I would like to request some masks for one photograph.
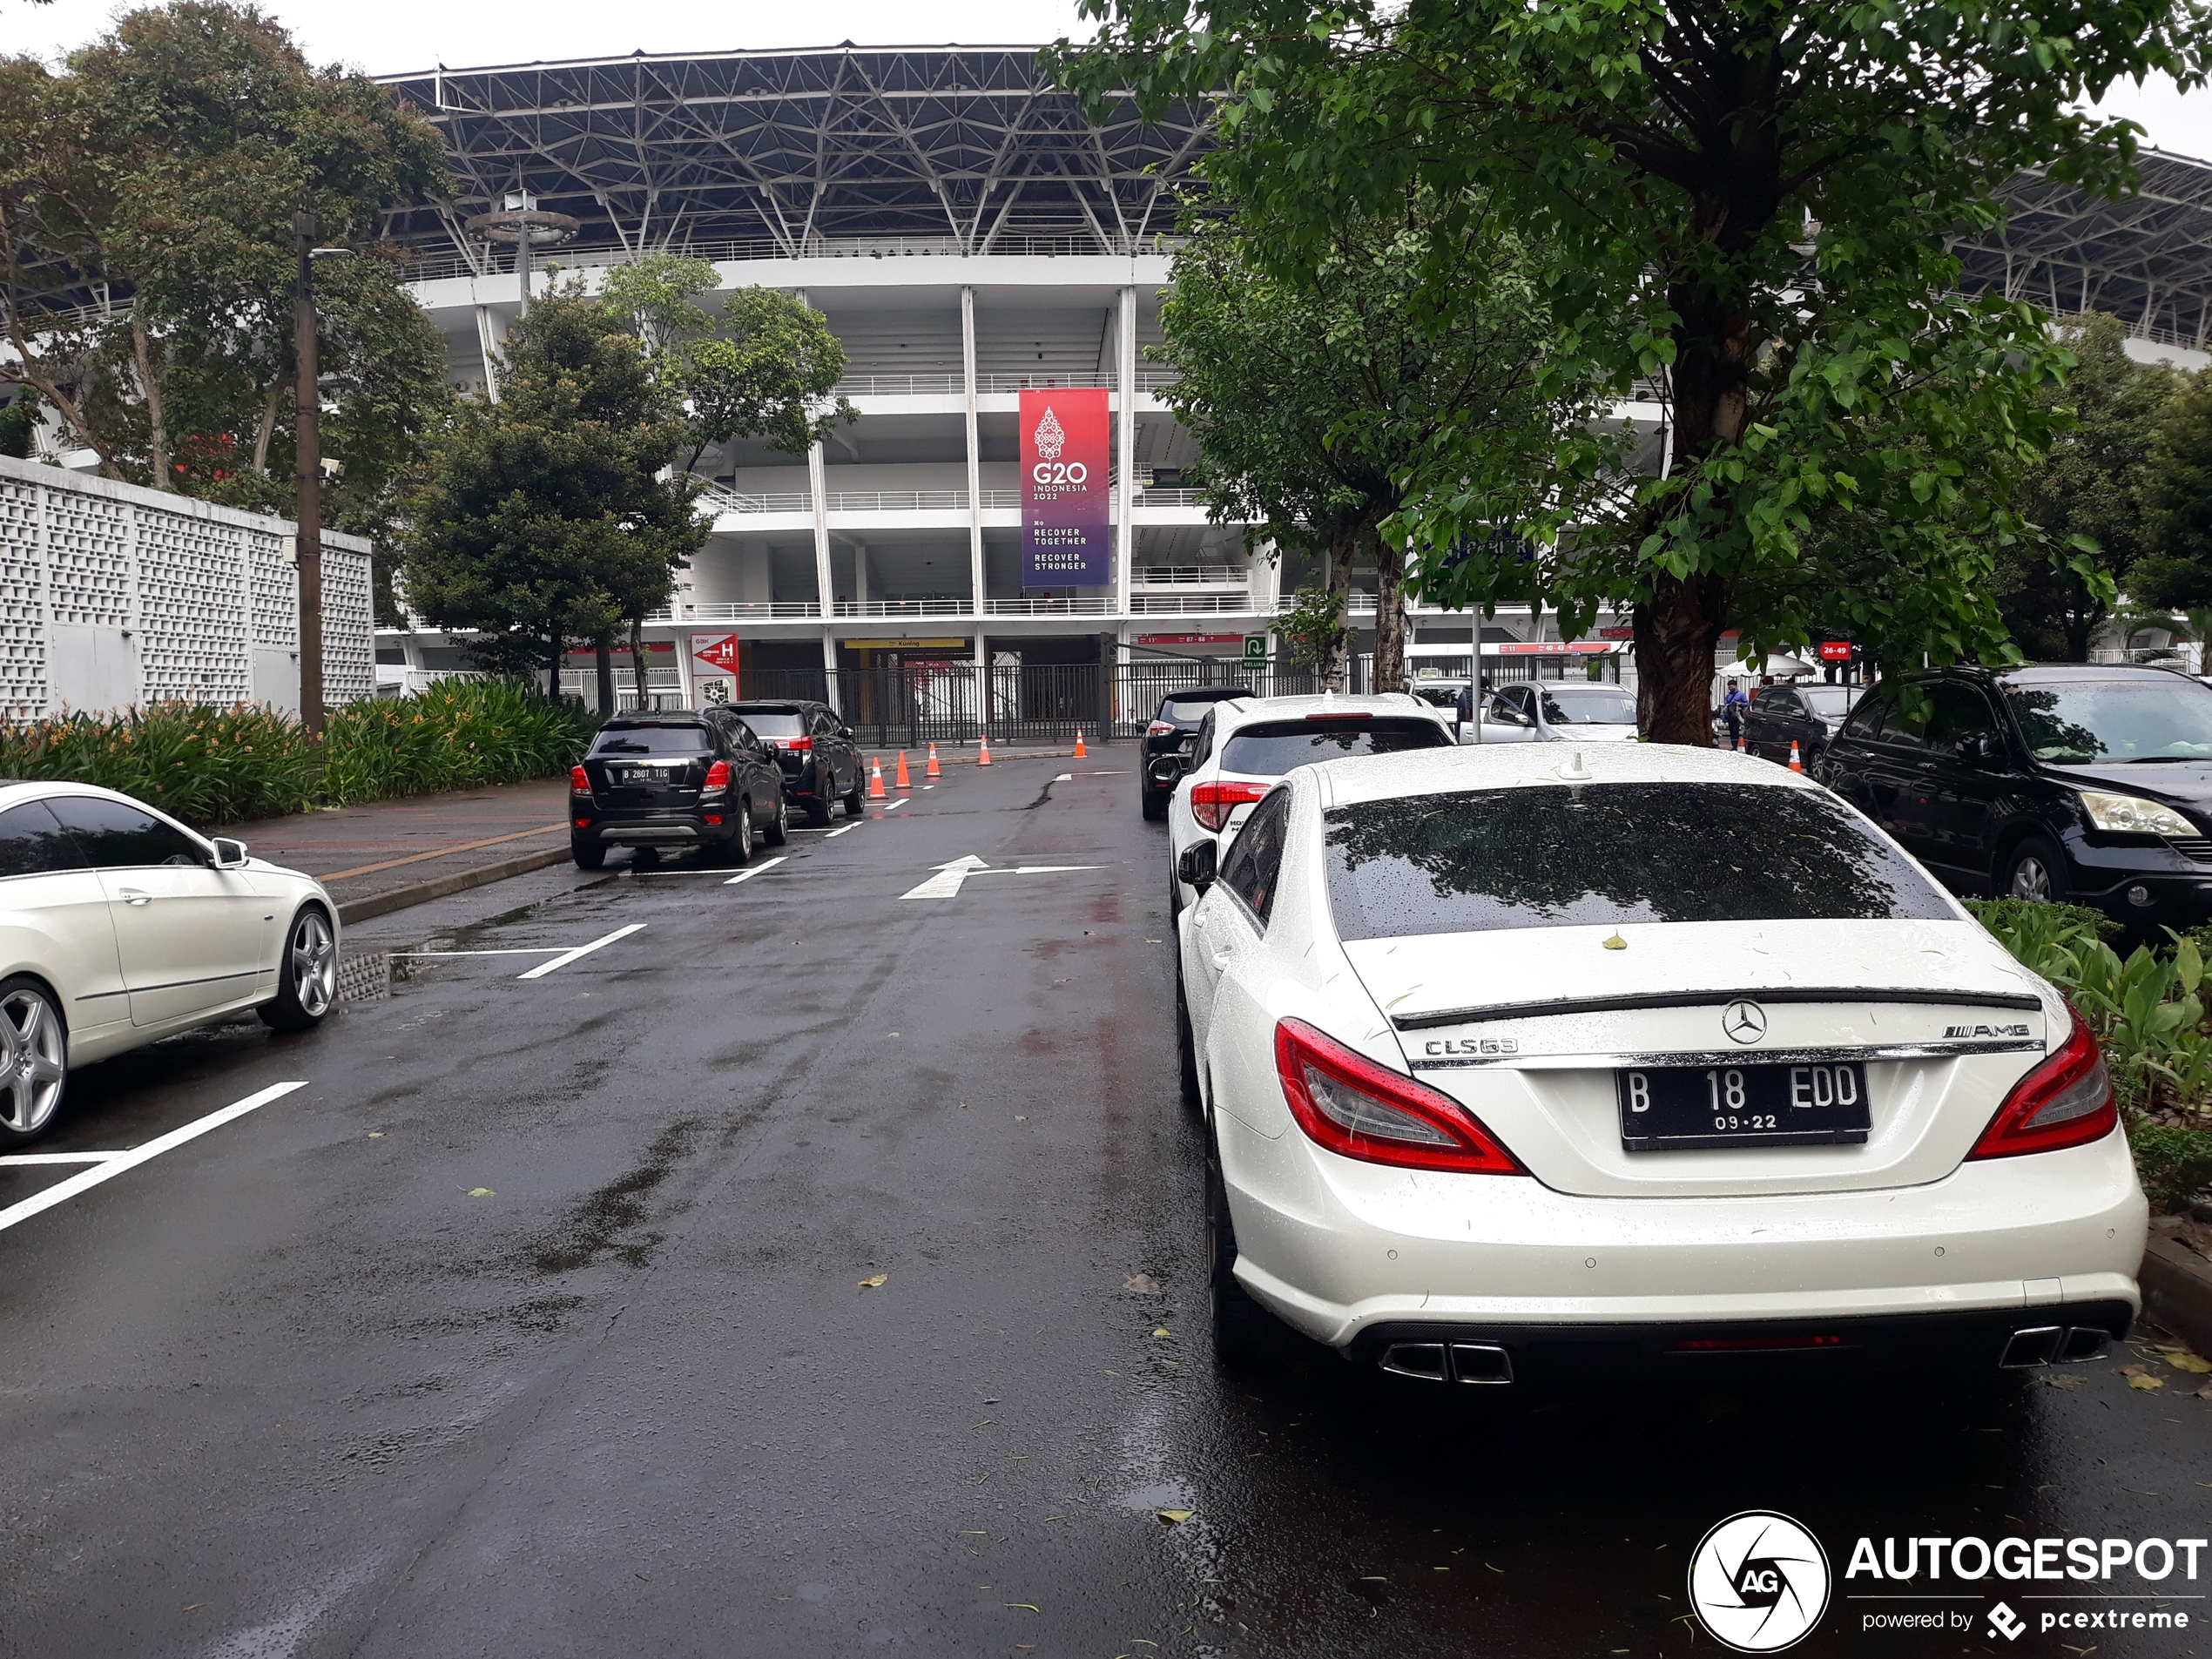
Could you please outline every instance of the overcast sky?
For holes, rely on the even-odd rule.
[[[662,0],[632,10],[593,0],[264,0],[317,62],[344,61],[377,75],[445,65],[464,67],[578,57],[836,44],[1029,44],[1048,41],[1076,30],[1075,0],[941,0],[924,7],[906,0],[813,0],[813,3],[735,7],[698,0]],[[2106,107],[2139,121],[2160,148],[2212,160],[2212,91],[2181,95],[2168,83],[2114,92]],[[98,35],[118,8],[113,0],[60,0],[38,7],[20,0],[0,0],[0,44],[10,50],[56,54]]]

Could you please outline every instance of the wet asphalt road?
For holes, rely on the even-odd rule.
[[[2202,1535],[2212,1502],[2212,1403],[2090,1369],[2081,1387],[1993,1390],[1931,1372],[1872,1385],[1774,1372],[1673,1385],[1603,1379],[1568,1396],[1457,1398],[1288,1346],[1271,1370],[1229,1378],[1207,1357],[1195,1130],[1174,1093],[1162,830],[1139,821],[1123,751],[972,770],[840,835],[798,834],[784,864],[754,875],[547,872],[364,925],[347,947],[523,953],[416,958],[394,993],[294,1039],[243,1025],[175,1041],[81,1074],[51,1152],[129,1146],[282,1081],[306,1087],[0,1234],[0,1654],[35,1656],[829,1655],[886,1649],[957,1655],[1673,1655],[1719,1649],[1685,1622],[1683,1564],[1709,1526],[1745,1507],[1781,1508],[1843,1554],[1855,1534]],[[1840,1600],[1803,1651],[2061,1653],[2058,1638],[1860,1636],[1861,1604]],[[936,865],[972,853],[995,866],[1096,865],[1094,870],[974,875],[951,901],[900,901]],[[2212,1634],[2070,1636],[2075,1654],[2212,1654]],[[71,1171],[0,1169],[0,1206]],[[643,928],[532,981],[521,972],[637,923]]]

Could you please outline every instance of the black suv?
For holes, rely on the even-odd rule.
[[[1188,767],[1199,725],[1217,702],[1254,695],[1249,687],[1229,685],[1193,686],[1164,696],[1144,735],[1140,753],[1140,806],[1144,819],[1159,819],[1166,817],[1168,802]]]
[[[783,774],[775,759],[743,720],[718,709],[702,713],[681,710],[616,717],[601,728],[583,763],[572,768],[570,817],[572,857],[578,868],[601,868],[610,846],[634,846],[638,860],[650,860],[664,849],[703,848],[744,864],[751,856],[757,828],[768,845],[782,846],[787,838],[788,807],[783,795]]]
[[[1830,743],[1817,776],[1879,825],[1956,891],[2091,905],[2121,922],[2137,940],[2212,919],[2212,687],[2166,670],[2054,664],[1999,671],[1962,669],[1901,677],[1868,691]],[[1927,694],[1912,715],[1904,712],[1897,691],[1909,682]]]
[[[1743,722],[1745,751],[1787,765],[1792,742],[1797,743],[1800,763],[1810,772],[1860,694],[1858,687],[1818,684],[1766,686],[1753,692]]]
[[[725,707],[753,730],[781,765],[786,797],[805,809],[811,825],[820,826],[829,822],[833,803],[841,800],[849,816],[857,818],[862,811],[865,782],[863,765],[851,731],[826,704],[797,699],[741,701]]]

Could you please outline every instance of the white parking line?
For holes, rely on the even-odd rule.
[[[786,855],[779,855],[739,872],[726,881],[723,885],[737,885],[770,870],[786,861]]]
[[[826,839],[834,839],[860,826],[858,822],[846,824],[837,829],[828,832]]]
[[[644,929],[646,924],[641,922],[626,926],[588,944],[574,948],[516,976],[520,980],[532,980],[543,977],[602,948]]]
[[[273,1101],[307,1085],[305,1080],[278,1083],[155,1138],[138,1148],[105,1157],[101,1163],[0,1211],[0,1231],[12,1226]],[[22,1155],[10,1163],[41,1155]],[[44,1155],[57,1159],[70,1155]]]
[[[124,1155],[112,1151],[71,1153],[30,1153],[0,1157],[0,1167],[10,1166],[57,1165],[98,1163]]]
[[[885,809],[886,813],[897,810],[910,803],[907,799],[900,799],[890,803]]]

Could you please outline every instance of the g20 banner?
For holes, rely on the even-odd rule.
[[[1023,516],[1023,582],[1025,586],[1105,586],[1112,581],[1109,504],[1109,395],[1103,388],[1020,392],[1019,420]]]

